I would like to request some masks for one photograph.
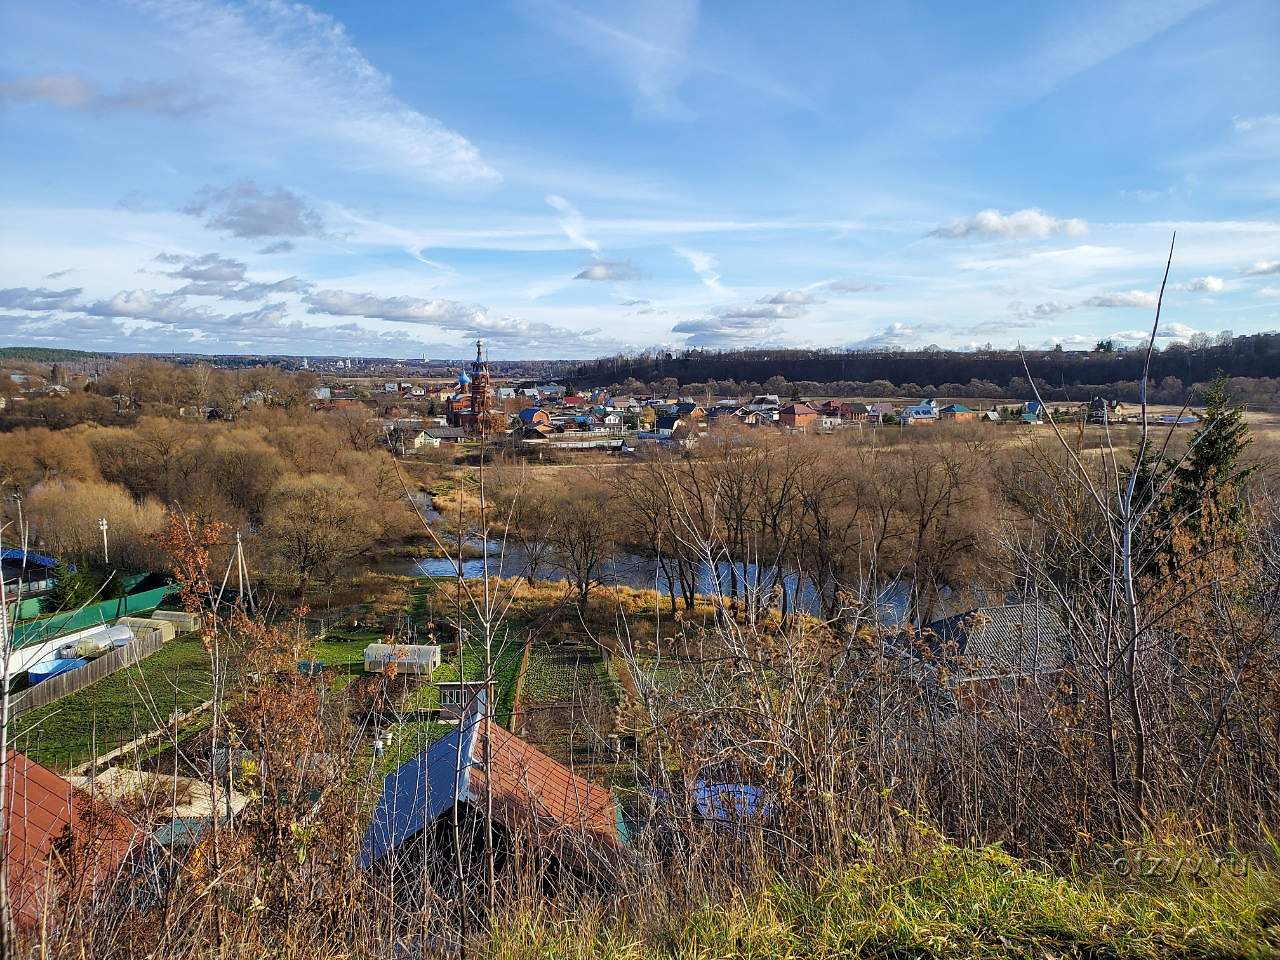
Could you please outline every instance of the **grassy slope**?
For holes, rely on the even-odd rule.
[[[56,769],[65,769],[89,759],[95,737],[99,754],[115,748],[119,744],[156,729],[175,710],[184,711],[206,701],[211,693],[210,658],[195,635],[177,637],[138,665],[125,668],[72,695],[24,715],[15,722],[11,745],[35,760]]]
[[[1280,955],[1280,873],[1257,865],[1244,879],[1227,876],[1205,882],[1121,882],[1100,874],[1058,875],[1017,860],[994,848],[967,850],[946,845],[881,866],[869,863],[807,886],[778,882],[741,899],[665,913],[657,903],[643,924],[601,923],[584,910],[571,925],[524,915],[504,916],[496,926],[489,956],[506,958],[597,957],[630,958],[791,957],[962,958],[1060,958],[1272,957]]]

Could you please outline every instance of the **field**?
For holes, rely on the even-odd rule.
[[[185,712],[209,699],[212,686],[209,656],[195,635],[180,635],[138,665],[125,668],[74,694],[25,715],[15,721],[12,746],[34,760],[61,771],[88,760],[95,753],[102,754],[162,726],[173,712]]]

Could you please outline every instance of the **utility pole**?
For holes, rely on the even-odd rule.
[[[104,566],[109,565],[108,540],[108,529],[109,525],[107,519],[105,518],[99,518],[98,524],[102,533],[103,543],[103,560]]]
[[[0,677],[0,838],[8,838],[7,804],[8,794],[8,731],[11,709],[10,689],[12,649],[7,596],[3,573],[0,572],[0,669],[3,673]],[[8,842],[0,842],[0,958],[6,960],[15,954],[14,931],[8,883]],[[0,553],[2,553],[4,524],[0,522]],[[21,602],[21,579],[19,579],[19,601],[15,608],[15,617]]]

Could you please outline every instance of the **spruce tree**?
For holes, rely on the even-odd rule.
[[[1184,523],[1188,531],[1201,540],[1211,533],[1203,519],[1209,506],[1219,523],[1232,530],[1238,530],[1243,520],[1244,503],[1240,495],[1240,485],[1256,468],[1242,464],[1244,452],[1252,440],[1242,409],[1233,405],[1226,389],[1226,376],[1220,373],[1203,393],[1205,404],[1204,418],[1190,440],[1190,454],[1176,470],[1170,490],[1169,513]]]
[[[63,560],[59,559],[54,567],[53,574],[54,585],[49,593],[46,606],[50,610],[63,611],[79,608],[92,594],[92,586],[86,580],[83,574],[70,566]]]
[[[1166,578],[1201,580],[1216,561],[1218,570],[1231,569],[1244,558],[1244,502],[1239,488],[1255,468],[1241,462],[1251,439],[1242,410],[1231,403],[1224,376],[1220,374],[1203,392],[1205,407],[1202,422],[1189,439],[1187,456],[1179,463],[1166,460],[1158,464],[1139,464],[1139,490],[1145,485],[1151,490],[1167,481],[1167,488],[1146,520],[1147,534],[1156,566]]]

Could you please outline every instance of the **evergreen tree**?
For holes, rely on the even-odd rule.
[[[1239,493],[1240,483],[1253,472],[1254,467],[1240,464],[1245,450],[1252,440],[1241,408],[1233,406],[1226,390],[1226,376],[1220,373],[1204,392],[1205,409],[1203,421],[1191,438],[1189,456],[1176,470],[1170,493],[1169,509],[1172,515],[1182,519],[1190,532],[1198,536],[1208,533],[1201,521],[1205,505],[1211,502],[1219,519],[1229,527],[1238,529],[1243,517],[1244,505]]]
[[[83,574],[69,566],[64,560],[58,560],[53,571],[54,585],[48,596],[48,608],[57,611],[65,611],[75,609],[83,605],[93,593],[93,586]]]
[[[1141,508],[1161,486],[1165,489],[1146,519],[1146,534],[1155,566],[1165,578],[1199,579],[1208,574],[1204,565],[1217,562],[1219,571],[1235,568],[1235,562],[1243,560],[1245,503],[1239,492],[1241,484],[1255,469],[1242,463],[1244,452],[1252,441],[1241,409],[1233,406],[1221,374],[1204,390],[1205,412],[1201,424],[1189,439],[1189,452],[1181,464],[1149,454],[1134,466],[1139,472],[1135,505]]]

